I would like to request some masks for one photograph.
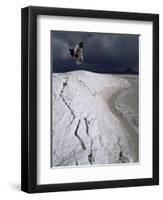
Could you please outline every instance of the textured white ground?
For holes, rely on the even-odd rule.
[[[130,79],[124,77],[120,77],[116,75],[101,74],[85,71],[72,71],[74,72],[52,74],[52,166],[63,166],[86,165],[102,164],[125,163],[138,162],[138,111],[135,110],[137,99],[130,102],[124,101],[126,96],[131,94],[129,93],[136,93],[138,88],[135,81],[135,87]],[[134,88],[135,92],[131,89]]]

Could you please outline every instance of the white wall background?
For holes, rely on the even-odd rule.
[[[20,16],[21,8],[30,5],[60,7],[75,8],[96,9],[118,11],[124,11],[158,13],[160,14],[160,35],[163,35],[163,28],[162,24],[163,14],[163,9],[162,0],[118,0],[95,0],[89,1],[69,0],[29,0],[25,1],[17,0],[7,0],[1,1],[0,10],[0,67],[0,146],[0,199],[45,199],[51,200],[52,199],[65,199],[78,200],[83,199],[120,199],[122,198],[127,200],[130,199],[134,200],[146,198],[149,200],[152,199],[162,199],[163,191],[163,177],[160,171],[160,186],[149,187],[126,188],[83,191],[51,193],[37,194],[30,195],[20,191],[20,155],[21,151],[20,146],[20,124],[21,120],[20,109],[21,102],[20,99],[21,95],[20,91],[21,87],[20,48],[21,44],[20,25],[21,20]],[[163,151],[161,131],[163,131],[163,113],[163,103],[160,107],[160,155]],[[161,46],[162,38],[160,38],[160,89],[163,84],[163,72],[161,64]],[[163,165],[163,157],[160,156],[160,170]],[[160,95],[160,102],[163,102],[163,91]]]

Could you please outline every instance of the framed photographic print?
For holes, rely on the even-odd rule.
[[[153,185],[159,185],[159,18],[158,14],[131,13],[106,11],[74,9],[39,7],[30,6],[22,9],[22,119],[22,159],[21,164],[22,190],[29,193],[58,191],[123,187]]]

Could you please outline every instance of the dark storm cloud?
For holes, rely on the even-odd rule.
[[[113,72],[131,71],[138,72],[138,35],[121,34],[99,33],[74,32],[67,31],[52,31],[51,40],[52,38],[52,62],[53,72],[61,72],[74,70],[79,69],[83,69],[100,72],[102,73]],[[77,67],[74,63],[72,58],[69,53],[69,48],[72,48],[81,41],[85,42],[84,43],[84,62],[82,65]]]

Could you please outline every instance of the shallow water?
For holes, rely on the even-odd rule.
[[[139,157],[139,110],[139,92],[138,75],[115,75],[128,81],[130,83],[130,87],[119,91],[114,95],[113,96],[110,103],[113,105],[112,110],[112,111],[120,120],[125,126],[128,131],[130,135],[127,137],[130,138],[131,144],[131,146],[133,150],[133,154],[135,154],[136,158],[137,161]]]

